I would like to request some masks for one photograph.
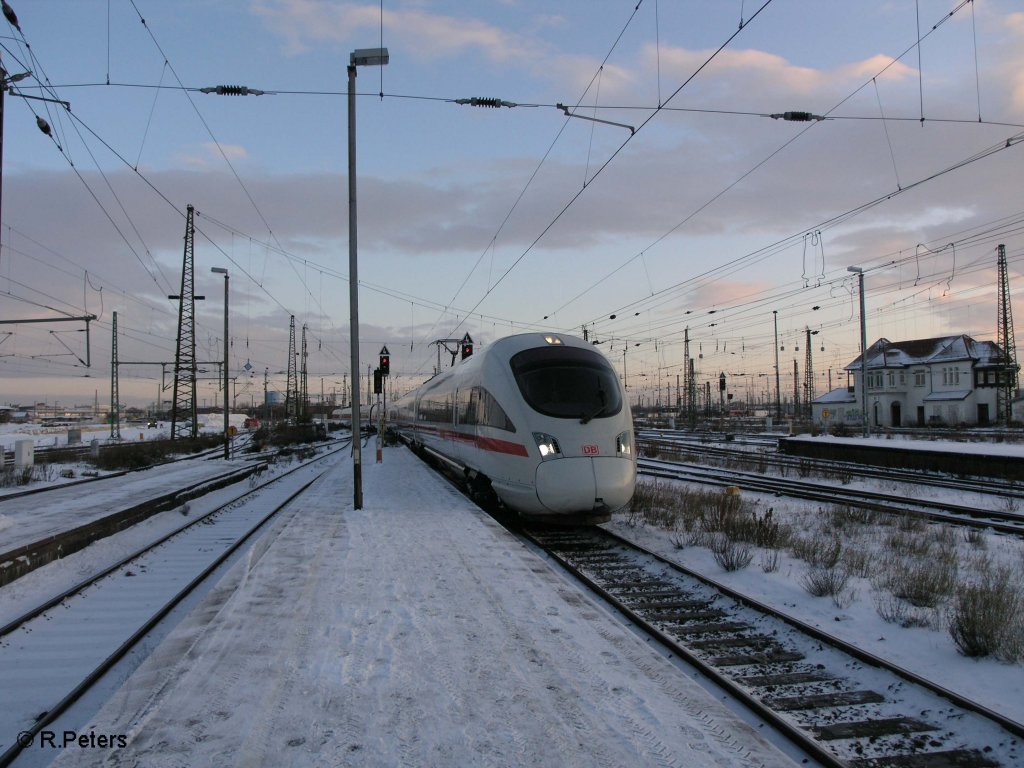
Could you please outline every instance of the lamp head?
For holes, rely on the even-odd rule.
[[[350,64],[353,66],[364,66],[387,65],[389,61],[389,56],[387,48],[371,48],[367,49],[357,49],[350,54]]]

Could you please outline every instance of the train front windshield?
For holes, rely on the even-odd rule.
[[[513,356],[510,363],[516,382],[523,397],[529,406],[541,414],[558,418],[575,418],[585,423],[593,419],[613,416],[621,412],[622,402],[616,373],[604,357],[593,350],[570,347],[553,346],[526,350]]]

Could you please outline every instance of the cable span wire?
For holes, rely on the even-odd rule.
[[[520,264],[536,245],[554,226],[597,177],[601,174],[644,127],[665,108],[661,105],[639,124],[630,135],[605,161],[595,172],[590,181],[574,194],[537,236],[475,304],[471,311],[472,314],[499,284]],[[730,35],[730,36],[687,78],[671,93],[665,103],[670,102],[710,64],[737,36],[745,26]],[[766,0],[749,19],[747,25],[763,12],[774,0]],[[462,320],[454,326],[449,335],[454,335],[466,320]]]
[[[647,251],[694,218],[698,214],[803,136],[818,123],[814,122],[808,125],[767,156],[693,211],[650,244],[611,272],[607,274],[554,311],[548,314],[556,314],[594,289],[637,259],[642,252]],[[823,114],[830,120],[833,113],[914,49],[924,38],[919,37],[915,43],[907,47],[901,55],[893,59],[870,78]],[[964,0],[960,4],[933,26],[925,36],[929,36],[953,15],[967,5],[972,0]],[[726,264],[741,263],[745,259],[762,251],[760,249],[745,256],[739,257]],[[803,232],[821,229],[823,225],[801,228],[801,235],[793,235],[789,237],[801,237]],[[715,272],[710,270],[696,277],[702,277]]]

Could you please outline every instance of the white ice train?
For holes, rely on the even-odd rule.
[[[389,409],[388,423],[406,442],[458,471],[478,494],[493,494],[508,508],[529,518],[598,522],[609,519],[612,512],[628,503],[634,492],[636,468],[632,419],[620,380],[607,359],[590,344],[578,338],[530,332],[497,340],[397,400]]]

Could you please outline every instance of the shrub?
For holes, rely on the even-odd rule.
[[[729,572],[740,570],[748,566],[752,560],[753,556],[751,549],[747,544],[731,539],[725,533],[718,533],[711,538],[710,547],[715,560],[723,569]]]
[[[915,608],[905,601],[883,590],[882,590],[875,593],[874,600],[878,615],[888,623],[894,623],[906,628],[913,627],[934,627],[934,622],[932,618],[934,612]]]
[[[279,448],[297,444],[315,442],[326,438],[317,434],[315,426],[311,423],[305,423],[290,425],[282,423],[271,426],[262,426],[253,433],[252,443],[259,451],[264,446],[269,445]]]
[[[814,536],[808,539],[798,539],[794,541],[792,549],[794,556],[805,561],[810,565],[816,567],[833,568],[839,563],[843,548],[841,539],[835,536],[831,536],[818,530]]]
[[[955,550],[944,550],[936,557],[905,562],[889,571],[881,584],[895,596],[904,600],[913,606],[933,608],[953,593],[956,587],[958,571],[958,561]]]
[[[912,558],[925,558],[929,553],[932,546],[932,540],[925,536],[895,532],[887,537],[885,544],[896,555]]]
[[[764,573],[772,573],[778,571],[780,560],[779,550],[775,549],[770,549],[762,553],[759,565]]]
[[[969,528],[964,533],[964,540],[973,547],[980,549],[985,549],[987,545],[987,541],[982,530],[975,528]]]
[[[91,463],[99,469],[110,470],[133,469],[149,466],[165,461],[174,454],[187,454],[194,453],[221,445],[223,441],[222,435],[202,435],[197,437],[174,440],[155,440],[133,443],[127,443],[104,446],[100,451],[98,456],[90,459]]]
[[[959,651],[967,657],[993,656],[1003,661],[1016,661],[1024,658],[1024,599],[1019,588],[1021,574],[1006,566],[995,566],[983,560],[976,580],[958,586],[948,622],[949,632]]]
[[[830,596],[837,607],[843,607],[847,602],[847,586],[850,576],[849,570],[837,562],[831,565],[817,564],[809,564],[801,578],[801,583],[810,594],[817,597]]]
[[[829,520],[833,527],[842,530],[848,525],[866,526],[877,523],[881,513],[876,510],[847,505],[834,505],[827,510]]]

